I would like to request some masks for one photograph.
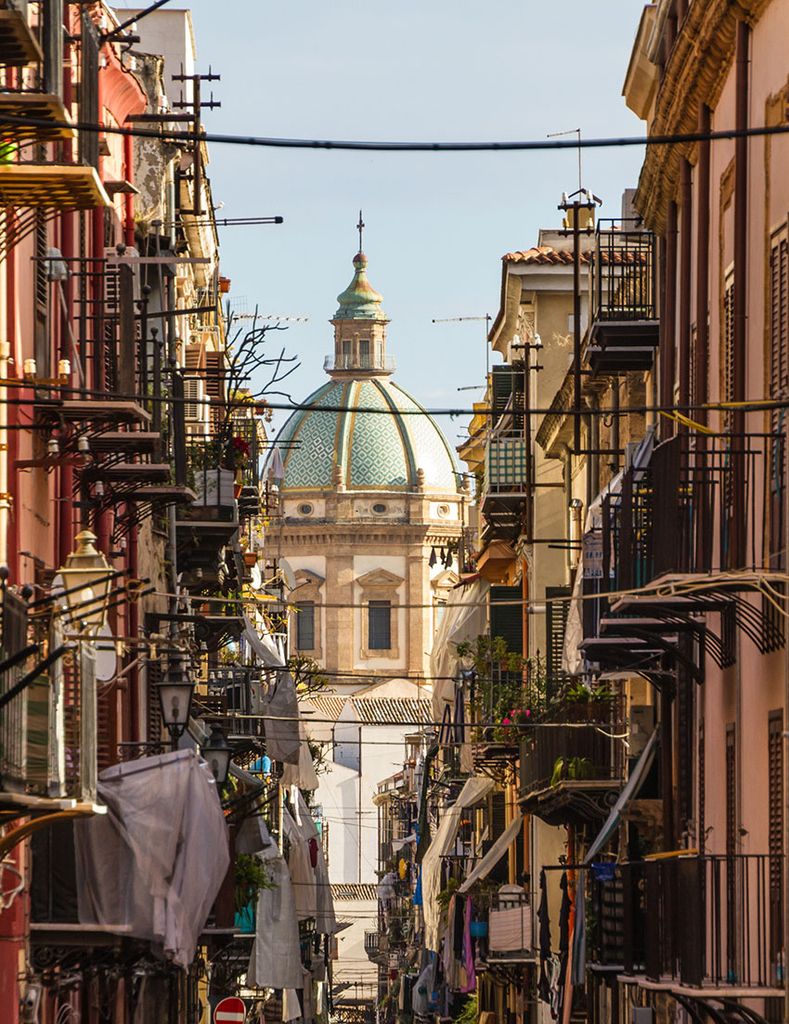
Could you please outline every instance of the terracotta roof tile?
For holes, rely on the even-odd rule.
[[[354,901],[377,901],[377,887],[375,883],[333,883],[331,886],[331,894],[335,902]]]
[[[572,251],[555,250],[550,246],[539,246],[523,251],[518,251],[505,254],[502,258],[504,263],[522,263],[551,266],[562,265],[572,265],[573,259]],[[646,263],[648,259],[648,254],[633,247],[624,252],[619,249],[614,250],[613,255],[604,249],[599,253],[602,264]],[[590,262],[590,253],[581,253],[581,263],[585,265]]]
[[[318,695],[309,698],[308,703],[315,708],[318,717],[337,721],[347,701],[352,703],[360,721],[366,724],[382,723],[387,724],[410,723],[429,724],[432,719],[432,708],[430,700],[404,697],[393,697]],[[304,719],[308,724],[310,715]]]

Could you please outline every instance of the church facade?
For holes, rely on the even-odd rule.
[[[392,380],[394,363],[387,351],[387,319],[380,296],[368,282],[366,256],[360,251],[353,260],[354,274],[350,285],[339,297],[334,319],[334,351],[324,363],[329,378],[286,423],[276,441],[284,472],[279,484],[281,520],[269,533],[270,555],[287,560],[296,578],[290,627],[291,651],[312,657],[330,674],[335,692],[350,694],[381,678],[424,679],[440,608],[453,584],[466,501],[452,450],[437,424],[414,398]]]

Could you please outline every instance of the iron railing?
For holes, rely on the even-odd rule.
[[[657,284],[656,240],[652,232],[638,228],[638,222],[633,220],[617,221],[603,220],[598,223],[594,250],[592,256],[593,302],[592,316],[594,320],[611,321],[648,321],[657,320],[656,296]]]
[[[686,986],[763,988],[783,985],[784,951],[782,917],[782,892],[770,880],[783,875],[783,857],[757,854],[691,856],[604,866],[602,871],[590,871],[590,895],[593,925],[589,933],[589,961],[618,965],[627,973],[643,973],[652,981],[674,980]]]
[[[520,745],[520,791],[522,796],[565,781],[596,783],[623,779],[624,757],[621,741],[614,738],[614,734],[622,732],[623,726],[616,704],[606,701],[590,701],[585,703],[567,704],[555,709],[541,727],[526,731]]]
[[[770,538],[778,535],[771,521],[779,506],[772,495],[784,493],[784,437],[770,434],[736,434],[694,435],[682,432],[655,447],[647,468],[631,468],[624,474],[620,494],[604,501],[603,580],[614,580],[617,590],[641,586],[666,573],[707,573],[719,571],[769,568],[773,559]]]

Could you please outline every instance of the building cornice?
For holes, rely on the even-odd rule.
[[[759,20],[771,0],[693,0],[680,27],[659,87],[654,115],[649,125],[649,135],[691,133],[697,130],[698,111],[701,103],[715,109],[734,59],[737,23],[743,17],[752,25]],[[695,144],[647,147],[636,196],[636,206],[649,227],[662,235],[665,231],[669,203],[677,194],[681,161],[685,158],[695,161]]]

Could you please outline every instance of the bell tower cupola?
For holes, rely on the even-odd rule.
[[[394,361],[386,353],[386,328],[389,321],[382,307],[382,297],[371,285],[367,276],[367,258],[362,249],[364,223],[360,212],[357,228],[359,235],[359,250],[353,260],[354,275],[350,284],[338,297],[338,308],[331,322],[334,327],[334,354],[326,359],[325,370],[333,378],[351,377],[355,379],[378,376],[389,376],[395,371]]]

